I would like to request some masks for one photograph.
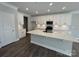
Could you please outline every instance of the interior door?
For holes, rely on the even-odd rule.
[[[13,14],[4,13],[0,14],[3,16],[1,17],[3,21],[3,30],[2,30],[4,38],[3,36],[2,40],[2,46],[4,46],[15,41],[16,41],[16,37],[15,26],[14,18],[15,18]]]
[[[26,35],[28,31],[28,17],[24,16],[24,27],[26,30]]]

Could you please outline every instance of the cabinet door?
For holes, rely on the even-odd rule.
[[[40,24],[40,18],[39,17],[35,17],[36,21],[36,24]]]
[[[60,39],[52,38],[46,37],[45,42],[44,40],[44,44],[51,48],[61,49],[60,45],[61,47],[62,45],[62,40]]]
[[[71,31],[73,36],[79,38],[79,14],[72,14],[72,19],[70,29]]]
[[[25,37],[26,35],[26,30],[25,29],[20,31],[19,32],[19,38]]]
[[[62,42],[62,46],[61,49],[62,49],[67,53],[71,55],[72,49],[72,42],[63,40]]]
[[[42,45],[40,44],[44,45],[43,42],[44,44],[45,38],[45,37],[37,35],[31,35],[31,42],[33,43],[37,43],[35,44]]]
[[[46,37],[46,40],[44,42],[45,46],[46,44],[48,48],[56,51],[67,55],[71,56],[72,46],[72,42],[67,41],[60,39],[54,38],[50,38]]]

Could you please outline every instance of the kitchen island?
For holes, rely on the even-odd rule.
[[[74,38],[69,32],[65,31],[54,31],[51,33],[44,32],[43,30],[34,30],[27,32],[31,34],[31,43],[33,43],[44,47],[50,49],[61,53],[69,56],[72,56],[73,52],[72,53],[73,47],[73,42],[74,42],[78,43],[79,41],[79,40]]]

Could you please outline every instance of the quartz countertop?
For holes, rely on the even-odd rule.
[[[47,37],[60,39],[63,40],[72,41],[70,42],[75,42],[79,43],[79,39],[74,39],[76,38],[72,36],[71,33],[70,33],[67,31],[54,31],[51,33],[43,32],[43,30],[34,30],[26,32],[28,33],[38,35]]]

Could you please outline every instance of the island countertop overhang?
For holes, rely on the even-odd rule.
[[[46,37],[55,38],[63,40],[65,40],[73,42],[79,43],[79,40],[78,39],[74,39],[76,38],[74,37],[66,31],[55,31],[52,33],[43,32],[43,30],[34,30],[26,32],[29,33],[33,35],[38,35]]]

